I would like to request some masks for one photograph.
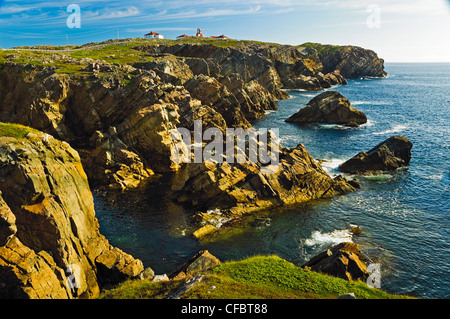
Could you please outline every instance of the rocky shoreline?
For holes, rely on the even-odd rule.
[[[101,59],[69,57],[63,53],[41,56],[39,63],[34,60],[19,62],[23,57],[12,55],[4,56],[0,68],[0,121],[22,124],[35,129],[20,137],[0,136],[1,221],[0,226],[0,283],[5,286],[0,297],[27,298],[95,298],[102,288],[130,278],[142,277],[145,272],[141,261],[110,245],[99,232],[90,188],[99,188],[111,192],[137,189],[163,173],[173,175],[172,191],[169,195],[176,203],[198,209],[196,217],[199,227],[194,236],[198,238],[209,235],[225,224],[257,211],[346,194],[360,188],[359,182],[341,177],[331,178],[311,156],[302,144],[290,149],[281,146],[278,169],[269,173],[264,172],[262,163],[246,160],[238,163],[216,162],[178,163],[173,153],[174,133],[183,127],[195,135],[195,121],[201,120],[205,129],[214,128],[224,133],[229,128],[251,128],[251,122],[264,116],[266,111],[277,109],[276,101],[289,97],[284,89],[320,90],[346,84],[346,78],[366,76],[385,77],[383,61],[372,51],[356,47],[337,47],[312,44],[289,46],[250,42],[226,47],[199,43],[166,43],[150,44],[137,41],[129,43],[128,54],[138,56],[135,61],[112,63]],[[78,269],[76,285],[72,283],[74,269]],[[43,277],[50,281],[45,285],[40,285]],[[116,59],[115,52],[106,59]],[[195,140],[185,145],[193,148]],[[24,130],[13,125],[12,130]]]

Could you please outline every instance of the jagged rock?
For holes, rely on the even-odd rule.
[[[96,73],[101,72],[109,72],[113,71],[113,67],[109,64],[103,61],[101,62],[93,62],[89,64],[87,64],[89,65],[82,70],[84,71]]]
[[[318,95],[309,102],[307,106],[286,120],[286,122],[295,123],[319,123],[340,124],[348,126],[357,126],[367,122],[367,118],[364,113],[352,107],[349,100],[339,93],[335,91],[328,91]]]
[[[6,298],[96,298],[103,282],[117,283],[117,279],[132,278],[144,271],[142,262],[114,247],[100,234],[98,222],[95,216],[93,198],[78,153],[65,142],[61,142],[46,134],[37,132],[29,134],[24,138],[0,137],[0,183],[2,220],[7,220],[10,226],[1,228],[0,238],[10,238],[1,242],[0,251],[0,296]],[[109,273],[100,270],[99,265],[103,265],[116,274],[121,274],[117,277],[109,277]]]
[[[238,101],[242,112],[247,120],[253,121],[266,115],[266,110],[277,110],[278,108],[274,98],[268,90],[256,81],[251,81],[247,83],[236,77],[225,76],[218,79],[224,85],[232,92]]]
[[[226,86],[222,84],[214,78],[203,75],[198,75],[187,81],[184,85],[191,94],[192,97],[201,101],[205,105],[209,106],[222,115],[229,128],[230,127],[238,127],[247,128],[251,126],[240,109],[240,104],[234,95],[228,90]]]
[[[138,278],[143,271],[144,271],[142,262],[139,260],[134,258],[130,255],[125,253],[119,249],[114,247],[109,247],[109,249],[101,253],[95,260],[98,276],[100,279],[102,285],[116,284],[130,278]]]
[[[164,130],[170,130],[178,125],[189,128],[194,119],[202,119],[207,127],[218,127],[223,130],[228,126],[248,126],[249,122],[264,116],[266,110],[276,109],[276,101],[290,96],[282,89],[291,88],[305,88],[317,90],[340,84],[345,84],[345,76],[363,75],[378,76],[373,70],[383,68],[382,62],[369,50],[341,47],[337,50],[323,50],[309,47],[277,45],[245,41],[229,47],[189,44],[161,45],[157,44],[140,46],[134,49],[146,52],[154,58],[149,61],[125,65],[86,58],[65,58],[65,63],[87,67],[90,74],[80,73],[75,75],[55,73],[55,66],[26,65],[7,61],[2,66],[0,81],[0,120],[28,125],[68,142],[80,151],[84,162],[98,167],[90,167],[87,171],[93,181],[105,167],[105,162],[92,159],[92,154],[98,146],[92,146],[88,140],[98,131],[104,133],[110,126],[118,127],[118,137],[128,148],[119,148],[125,152],[119,152],[128,162],[144,164],[122,169],[117,165],[110,169],[111,173],[103,174],[106,185],[114,184],[120,188],[137,186],[139,180],[147,178],[146,170],[151,169],[156,172],[175,171],[180,167],[172,164],[167,148],[169,141]],[[153,115],[157,121],[149,120]],[[202,101],[199,105],[196,96]]]
[[[404,136],[392,136],[369,151],[367,152],[361,152],[339,166],[339,170],[346,173],[355,174],[360,174],[384,171],[391,171],[409,165],[411,157],[411,151],[413,144]]]
[[[216,265],[220,264],[220,260],[214,256],[207,250],[200,251],[186,262],[169,275],[170,278],[179,279],[189,276],[195,273],[204,272],[210,269]]]
[[[351,281],[366,281],[369,275],[363,256],[358,245],[350,242],[345,242],[336,245],[314,257],[303,266],[308,269]]]
[[[84,168],[89,177],[91,185],[98,185],[102,188],[125,190],[139,187],[153,175],[153,171],[145,166],[139,155],[134,152],[129,150],[128,147],[118,136],[115,128],[111,127],[106,134],[97,130],[90,139],[91,146],[95,148],[90,151],[84,150],[80,151]]]
[[[333,179],[314,160],[302,144],[292,149],[281,148],[279,164],[273,171],[262,170],[261,164],[248,161],[244,163],[220,163],[212,162],[194,163],[186,165],[174,179],[172,198],[179,203],[196,207],[203,212],[198,215],[203,223],[219,227],[228,221],[236,219],[246,214],[268,208],[305,202],[314,199],[331,197],[352,192],[361,186],[355,181],[349,181],[339,176]],[[198,231],[203,233],[203,229]]]
[[[384,69],[384,60],[379,58],[374,51],[355,46],[343,46],[337,47],[327,46],[323,46],[325,50],[319,50],[319,57],[323,66],[323,72],[328,73],[337,70],[346,78],[371,77],[385,77],[387,74]]]
[[[16,219],[14,215],[3,199],[0,191],[0,247],[6,245],[9,241],[17,232]]]
[[[172,131],[176,130],[179,120],[178,105],[170,103],[157,103],[137,110],[133,113],[123,122],[117,127],[120,138],[127,145],[138,152],[152,167],[159,172],[177,171],[178,166],[175,162],[171,160],[171,151],[173,143]]]

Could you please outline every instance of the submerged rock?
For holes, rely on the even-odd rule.
[[[364,113],[352,107],[349,100],[339,93],[335,91],[328,91],[318,95],[309,102],[307,106],[286,120],[286,122],[295,123],[317,123],[340,124],[348,126],[357,126],[367,122],[367,118]]]
[[[314,257],[303,266],[313,271],[326,274],[351,281],[361,281],[365,282],[370,275],[367,271],[367,267],[360,249],[357,244],[349,242],[345,242],[336,245]]]
[[[409,165],[411,157],[411,151],[413,144],[404,136],[392,136],[369,151],[367,152],[361,152],[339,166],[339,171],[352,174],[360,174],[394,170]]]

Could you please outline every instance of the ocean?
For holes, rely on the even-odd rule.
[[[94,198],[101,233],[114,245],[142,260],[146,266],[154,269],[157,274],[169,273],[199,250],[206,249],[221,260],[236,260],[259,254],[275,254],[297,265],[301,265],[318,253],[339,242],[350,241],[357,243],[370,261],[379,265],[381,272],[381,289],[391,293],[408,295],[421,298],[450,298],[450,292],[450,114],[450,64],[431,63],[427,64],[386,63],[388,77],[383,79],[367,78],[349,80],[347,85],[333,88],[349,99],[354,107],[364,112],[369,122],[355,129],[337,125],[296,125],[283,121],[303,107],[320,92],[288,91],[292,98],[278,102],[278,110],[269,112],[264,118],[253,124],[257,128],[278,128],[282,145],[290,148],[303,143],[314,158],[324,160],[323,167],[331,175],[338,175],[338,165],[361,151],[366,151],[393,135],[404,135],[413,143],[412,158],[408,168],[392,172],[370,176],[348,176],[357,178],[362,185],[361,189],[353,193],[328,200],[321,200],[291,208],[273,210],[255,216],[244,225],[224,237],[202,244],[191,237],[192,230],[189,221],[189,212],[164,200],[165,189],[163,181],[152,186],[144,192],[137,192],[115,197],[96,192]],[[364,231],[359,235],[352,235],[351,228],[358,225]]]

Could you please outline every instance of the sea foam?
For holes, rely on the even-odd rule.
[[[376,135],[382,135],[396,133],[403,131],[408,128],[407,127],[406,125],[399,124],[388,130],[387,130],[380,132],[375,132],[371,134]]]
[[[341,230],[335,230],[331,232],[327,233],[323,233],[319,231],[313,231],[310,238],[305,239],[304,245],[309,247],[316,246],[329,245],[333,245],[338,244],[344,242],[352,242],[352,237],[353,235],[351,229],[345,229]]]

